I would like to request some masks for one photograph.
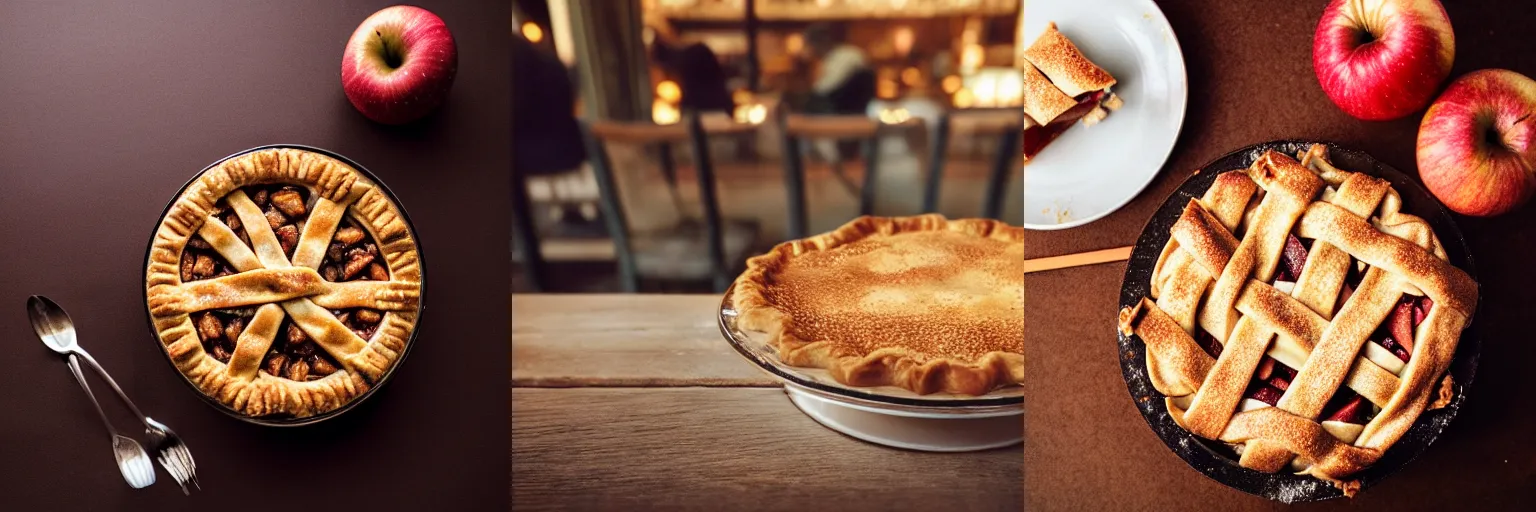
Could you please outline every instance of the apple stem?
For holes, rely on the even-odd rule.
[[[381,32],[377,30],[374,32],[379,39],[384,56],[385,64],[392,69],[398,68],[402,64],[402,60],[388,40],[383,37]]]
[[[1532,132],[1532,127],[1527,121],[1532,114],[1526,113],[1511,123],[1508,129],[1503,136],[1503,143],[1505,147],[1517,153],[1524,154],[1529,148],[1531,144]]]

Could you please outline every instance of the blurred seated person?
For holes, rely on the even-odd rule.
[[[722,112],[728,115],[734,110],[734,103],[727,86],[726,74],[716,54],[705,44],[698,42],[689,44],[681,42],[668,22],[658,17],[647,21],[647,32],[652,60],[676,81],[681,91],[679,110],[685,112]]]
[[[812,87],[812,96],[806,108],[807,113],[818,114],[863,115],[876,95],[876,77],[862,49],[845,41],[842,35],[834,26],[824,23],[814,23],[806,28],[803,34],[805,46],[812,57],[818,61],[817,71]]]
[[[584,167],[586,156],[579,124],[575,116],[576,92],[570,72],[552,51],[528,41],[520,33],[512,36],[511,64],[513,72],[512,102],[513,144],[513,172],[525,181],[536,201],[550,203],[552,216],[563,224],[582,221],[593,222],[597,216],[595,182],[589,168]]]

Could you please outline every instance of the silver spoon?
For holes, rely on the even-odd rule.
[[[91,356],[78,346],[73,325],[67,314],[56,304],[44,297],[33,296],[28,299],[29,318],[40,339],[52,350],[68,356],[68,366],[92,402],[112,438],[114,454],[121,472],[130,486],[134,488],[143,488],[155,483],[155,474],[152,461],[142,446],[133,439],[119,434],[108,418],[85,379],[78,360],[83,359],[97,369],[105,380],[116,389],[117,385]]]

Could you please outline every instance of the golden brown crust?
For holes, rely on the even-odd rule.
[[[146,294],[152,322],[172,362],[200,391],[237,413],[252,417],[272,416],[307,417],[336,409],[355,399],[372,386],[397,362],[415,328],[422,275],[416,243],[399,209],[382,190],[350,166],[327,156],[299,149],[281,148],[261,150],[233,157],[199,175],[170,206],[152,241],[146,272]],[[219,208],[214,204],[227,196],[241,216],[242,187],[261,184],[290,184],[309,188],[317,203],[291,268],[265,223],[245,223],[255,250],[245,248],[222,222],[208,220]],[[391,280],[365,284],[326,282],[314,273],[320,259],[309,240],[330,237],[342,215],[348,217],[372,235]],[[328,351],[343,365],[342,370],[316,380],[300,382],[258,371],[252,359],[263,355],[284,313]],[[189,313],[236,305],[262,305],[228,365],[207,354]],[[183,283],[179,269],[182,254],[194,234],[200,234],[222,252],[239,273],[221,278]],[[365,341],[345,329],[324,307],[369,307],[385,311],[375,334]]]
[[[1066,95],[1074,97],[1087,92],[1102,90],[1114,85],[1117,81],[1110,74],[1087,59],[1075,45],[1058,30],[1055,23],[1051,21],[1043,33],[1024,51],[1024,58],[1046,76]]]
[[[1026,63],[1021,69],[1023,76],[1023,111],[1036,124],[1042,126],[1049,124],[1059,116],[1077,105],[1077,101],[1061,91],[1036,69]]]
[[[1022,381],[1023,230],[998,221],[977,219],[947,220],[938,214],[895,218],[860,217],[831,232],[781,244],[767,253],[748,260],[748,268],[736,281],[732,298],[741,327],[766,333],[785,364],[826,369],[841,384],[864,387],[895,385],[923,395],[938,392],[978,395]]]
[[[1426,221],[1400,211],[1401,200],[1385,181],[1332,167],[1322,146],[1314,146],[1295,159],[1272,151],[1260,156],[1250,168],[1223,174],[1201,199],[1192,201],[1174,227],[1152,276],[1153,297],[1121,312],[1119,329],[1144,340],[1153,384],[1165,396],[1173,421],[1198,436],[1244,445],[1240,465],[1273,473],[1290,462],[1304,473],[1332,482],[1350,494],[1360,486],[1349,477],[1371,464],[1412,426],[1422,411],[1450,402],[1448,367],[1462,331],[1476,306],[1477,282],[1447,262],[1445,252]],[[1404,296],[1428,296],[1434,304],[1414,330],[1411,357],[1401,368],[1379,366],[1361,350]],[[1381,410],[1350,440],[1335,437],[1318,423],[1325,405],[1344,386]],[[1258,365],[1266,355],[1297,371],[1274,406],[1238,411]],[[1285,291],[1273,284],[1287,239],[1292,235],[1313,241],[1299,276]],[[1220,355],[1213,363],[1191,336],[1202,328],[1221,341]],[[1368,267],[1363,277],[1342,300],[1345,275],[1356,260]],[[1197,320],[1190,304],[1201,304]]]

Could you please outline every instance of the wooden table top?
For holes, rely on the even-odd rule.
[[[1225,487],[1188,466],[1153,433],[1132,403],[1118,364],[1115,328],[1119,290],[1126,266],[1124,262],[1028,274],[1026,345],[1029,349],[1025,451],[1025,505],[1028,510],[1170,510],[1195,509],[1264,510],[1283,506]],[[1189,110],[1177,145],[1157,179],[1128,206],[1099,221],[1071,230],[1028,233],[1025,257],[1034,258],[1131,245],[1156,207],[1200,166],[1232,150],[1257,142],[1293,138],[1330,141],[1364,151],[1409,175],[1415,175],[1415,138],[1421,114],[1390,122],[1362,122],[1346,116],[1328,100],[1318,84],[1311,63],[1311,42],[1324,2],[1242,2],[1207,0],[1160,3],[1184,50],[1190,85]],[[1353,499],[1310,505],[1304,508],[1363,506],[1403,509],[1530,509],[1536,495],[1536,447],[1529,437],[1536,429],[1536,408],[1515,405],[1517,394],[1532,387],[1524,378],[1536,360],[1536,344],[1527,343],[1526,312],[1534,297],[1536,236],[1529,207],[1496,219],[1455,218],[1468,238],[1482,283],[1480,319],[1484,342],[1477,376],[1459,416],[1418,460]],[[1536,39],[1529,38],[1530,8],[1515,1],[1445,2],[1457,36],[1453,77],[1478,69],[1498,66],[1536,77]]]
[[[865,443],[823,427],[793,407],[776,379],[737,354],[719,334],[715,316],[721,298],[716,295],[513,295],[512,495],[514,510],[566,509],[769,510],[888,510],[942,507],[955,510],[1018,510],[1021,501],[1019,447],[955,454],[913,452]]]

